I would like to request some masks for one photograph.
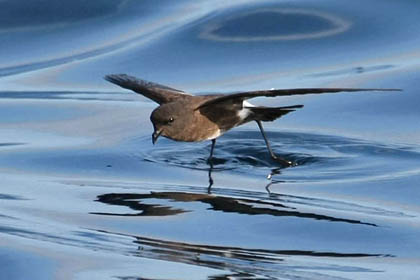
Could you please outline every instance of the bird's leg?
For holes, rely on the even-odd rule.
[[[208,193],[211,193],[211,188],[213,184],[212,173],[211,175],[213,168],[213,160],[212,162],[214,147],[215,147],[216,139],[212,139],[212,143],[210,152],[210,156],[209,156],[208,160],[207,160],[210,166],[208,174],[209,180]]]
[[[209,157],[208,158],[207,162],[210,163],[212,162],[213,154],[216,141],[216,139],[212,139],[212,141],[211,139],[212,143]]]
[[[256,120],[256,121],[258,125],[265,142],[270,155],[273,159],[279,162],[283,165],[287,167],[293,165],[293,162],[290,161],[277,156],[274,154],[271,148],[271,146],[265,134],[262,124],[260,120]]]

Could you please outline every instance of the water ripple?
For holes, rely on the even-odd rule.
[[[136,239],[134,242],[139,247],[135,254],[139,257],[179,262],[189,264],[202,266],[230,271],[225,274],[209,279],[231,279],[230,276],[235,275],[235,279],[337,279],[344,279],[346,278],[336,277],[328,274],[333,271],[348,272],[376,272],[374,270],[354,265],[329,265],[316,260],[308,261],[296,259],[294,257],[337,258],[364,258],[393,257],[389,255],[354,253],[318,252],[314,251],[282,250],[249,249],[245,248],[207,245],[170,241],[161,239],[150,238],[143,236],[130,236]],[[121,235],[120,233],[100,231],[107,234]],[[134,279],[136,278],[125,277],[124,279]],[[320,272],[310,272],[315,269]]]
[[[420,154],[415,147],[402,146],[371,142],[364,140],[335,136],[288,132],[281,133],[277,132],[269,132],[268,136],[276,154],[293,161],[297,163],[297,167],[284,169],[278,162],[271,159],[267,152],[266,146],[259,133],[255,131],[234,131],[227,134],[216,142],[215,157],[213,162],[215,171],[229,171],[252,175],[282,174],[281,179],[296,182],[347,181],[362,181],[405,176],[420,172],[418,165]],[[169,141],[163,142],[153,149],[141,153],[140,157],[147,161],[192,169],[208,170],[209,166],[207,162],[209,151],[209,144],[181,143]],[[391,164],[396,161],[399,164]]]
[[[241,13],[223,17],[222,19],[216,20],[207,25],[200,35],[201,38],[210,40],[230,42],[246,42],[269,41],[292,40],[315,39],[334,35],[345,32],[351,27],[351,23],[341,18],[331,14],[319,11],[301,9],[279,8],[263,8],[255,9],[251,11],[246,11]]]

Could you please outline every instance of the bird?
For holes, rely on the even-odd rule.
[[[273,121],[304,106],[298,105],[275,107],[255,106],[247,100],[257,97],[271,97],[344,92],[383,91],[402,91],[398,89],[358,88],[302,88],[261,90],[240,92],[228,94],[218,94],[196,95],[180,90],[125,74],[111,74],[105,76],[104,79],[123,88],[131,90],[144,96],[159,104],[157,108],[152,111],[150,118],[153,125],[152,143],[155,144],[160,136],[177,141],[190,142],[196,142],[208,140],[212,141],[208,162],[212,161],[216,139],[231,129],[249,122],[255,121],[265,142],[270,157],[285,167],[298,165],[291,160],[279,156],[274,153],[264,130],[262,122]]]

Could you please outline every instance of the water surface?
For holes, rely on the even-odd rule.
[[[24,4],[14,1],[1,1],[0,6],[0,48],[5,55],[0,56],[0,237],[0,279],[411,279],[416,279],[420,271],[420,187],[419,79],[420,39],[418,33],[420,5],[412,1],[262,1],[129,1],[76,1],[58,6],[50,1],[39,0]],[[232,130],[217,140],[213,169],[207,162],[211,143],[178,143],[162,138],[154,147],[151,142],[152,126],[148,118],[156,104],[104,81],[103,76],[112,73],[126,73],[197,94],[261,89],[303,87],[355,87],[402,88],[403,92],[371,92],[276,98],[256,98],[253,103],[269,106],[306,105],[301,109],[265,126],[275,153],[297,162],[297,167],[284,168],[269,157],[257,126],[254,122]]]

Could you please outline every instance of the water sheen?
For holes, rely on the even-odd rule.
[[[420,37],[418,32],[420,3],[405,0],[333,1],[181,1],[75,1],[59,4],[44,0],[36,0],[29,3],[8,0],[0,2],[0,63],[0,266],[0,279],[411,279],[417,279],[420,272],[420,158],[419,107]],[[303,103],[305,107],[264,126],[275,153],[296,163],[295,167],[285,168],[270,157],[256,123],[250,123],[229,132],[217,139],[213,162],[208,163],[211,142],[183,143],[161,138],[154,147],[151,142],[152,127],[148,117],[157,104],[104,81],[102,76],[112,73],[126,73],[197,94],[277,88],[324,87],[402,88],[402,92],[369,92],[252,99],[253,103],[265,106],[289,106]]]

